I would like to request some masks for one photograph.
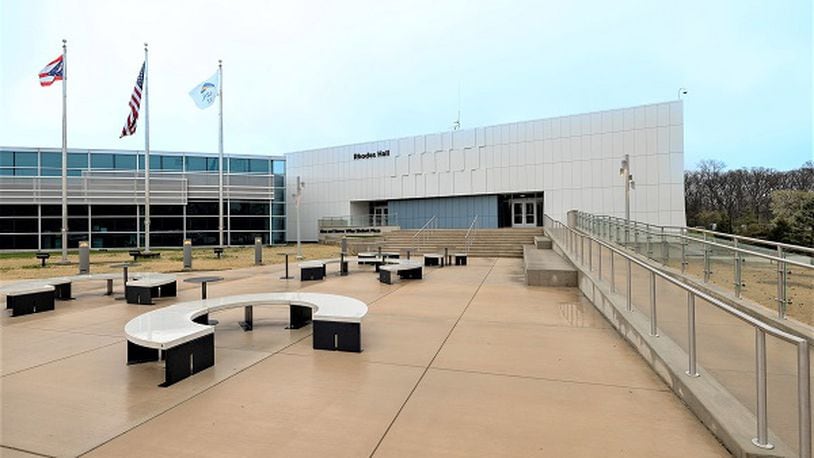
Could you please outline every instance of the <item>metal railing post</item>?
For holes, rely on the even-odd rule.
[[[680,238],[681,244],[681,272],[685,274],[688,263],[686,256],[686,249],[689,242],[684,236],[687,234],[682,234],[685,235]],[[684,233],[687,231],[683,228],[680,233]]]
[[[650,225],[649,223],[645,225],[646,237],[646,256],[651,259],[652,259],[653,255],[651,241],[652,238]]]
[[[756,379],[757,403],[756,407],[757,425],[757,437],[752,439],[753,444],[764,449],[772,449],[775,447],[768,442],[767,393],[767,375],[765,330],[756,327],[755,343],[756,345]]]
[[[600,282],[603,280],[602,275],[602,245],[598,243],[598,278]]]
[[[687,375],[694,377],[698,377],[697,366],[696,332],[696,320],[695,295],[691,292],[688,291],[687,303],[688,329],[688,353],[689,361]]]
[[[810,357],[809,346],[807,342],[802,342],[798,344],[798,363],[797,367],[798,383],[798,452],[801,457],[810,458],[812,453],[811,421],[810,377]]]
[[[626,297],[626,307],[628,311],[632,311],[632,263],[630,259],[627,259],[627,283],[626,288],[627,286]]]
[[[712,274],[711,270],[710,249],[706,242],[706,233],[704,233],[704,241],[703,245],[704,253],[704,283],[708,283],[710,279],[711,274]]]
[[[669,260],[669,247],[666,238],[665,229],[662,225],[661,230],[661,238],[662,264],[666,265]]]
[[[588,241],[588,268],[589,272],[593,271],[593,267],[592,248],[592,240],[589,236]]]
[[[633,227],[634,235],[634,250],[635,252],[640,253],[639,242],[639,236],[638,225],[635,221],[634,224],[634,229]]]
[[[777,288],[778,316],[780,319],[784,319],[786,314],[787,300],[787,272],[785,264],[783,261],[777,261]],[[778,258],[783,259],[784,257],[782,247],[778,247]]]
[[[656,337],[658,336],[657,327],[656,294],[656,277],[655,272],[650,272],[650,283],[649,287],[650,291],[650,335]]]
[[[737,239],[733,239],[733,245],[736,250],[734,250],[734,264],[733,268],[734,286],[734,290],[736,298],[741,298],[742,279],[741,264],[742,259],[739,251],[737,251],[738,243]]]
[[[610,266],[610,286],[611,292],[615,293],[616,292],[615,281],[615,269],[614,256],[614,252],[613,250],[609,250],[610,260],[609,258]]]

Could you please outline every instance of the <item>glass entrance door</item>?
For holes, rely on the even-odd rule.
[[[388,226],[388,206],[377,206],[373,208],[373,226]]]
[[[512,227],[535,227],[537,219],[536,210],[537,207],[535,199],[512,199]]]

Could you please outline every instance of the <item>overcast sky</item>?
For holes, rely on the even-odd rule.
[[[199,111],[186,93],[214,72],[219,58],[224,60],[225,144],[226,153],[271,154],[448,130],[455,119],[460,84],[463,128],[674,100],[680,86],[690,89],[685,99],[685,166],[690,169],[701,159],[720,159],[730,167],[759,166],[790,169],[812,159],[812,0],[766,1],[510,1],[245,1],[82,1],[0,0],[0,146],[60,146],[60,83],[41,89],[36,73],[60,53],[62,37],[69,45],[69,148],[143,149],[142,118],[136,137],[117,138],[127,115],[127,102],[143,59],[143,42],[150,42],[150,125],[152,150],[217,152],[217,108]]]

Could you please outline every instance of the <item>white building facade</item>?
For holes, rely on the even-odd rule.
[[[631,194],[631,219],[660,224],[685,225],[684,186],[684,144],[683,105],[680,100],[663,103],[378,141],[290,153],[286,155],[286,187],[290,195],[296,188],[297,176],[305,183],[300,206],[302,240],[311,241],[319,239],[320,220],[345,218],[354,225],[398,225],[404,228],[417,228],[433,217],[437,217],[438,227],[468,227],[476,215],[478,227],[542,226],[542,213],[564,222],[568,210],[575,209],[624,217],[624,183],[619,174],[620,163],[625,154],[629,155],[636,188]],[[296,214],[294,198],[287,198],[287,240],[296,240]]]

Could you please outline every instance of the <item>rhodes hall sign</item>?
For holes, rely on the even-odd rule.
[[[385,150],[379,150],[375,152],[359,153],[354,153],[353,158],[355,160],[366,159],[370,159],[380,157],[390,157],[390,149]]]

